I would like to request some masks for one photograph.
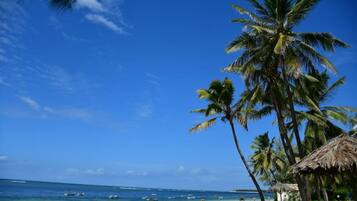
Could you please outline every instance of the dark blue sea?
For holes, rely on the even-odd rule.
[[[258,194],[253,192],[249,193],[230,192],[210,191],[180,190],[166,189],[144,188],[113,186],[86,185],[78,184],[53,183],[48,182],[28,181],[10,180],[0,179],[0,200],[3,201],[109,201],[113,200],[122,201],[204,201],[202,200],[209,201],[221,200],[225,201],[242,199],[247,200],[258,200]],[[268,199],[273,196],[270,194],[266,194]],[[65,196],[65,193],[69,193],[71,196]],[[110,196],[117,199],[110,199],[109,196]]]

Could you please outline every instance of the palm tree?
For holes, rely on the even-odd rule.
[[[317,70],[317,65],[321,65],[333,71],[336,71],[334,65],[325,57],[320,54],[315,48],[320,47],[327,51],[332,51],[337,47],[348,47],[348,45],[337,39],[329,33],[307,33],[293,32],[296,25],[303,20],[306,16],[318,2],[318,0],[264,0],[262,5],[258,0],[249,0],[255,10],[255,14],[235,4],[234,8],[239,12],[247,16],[247,18],[240,18],[233,21],[241,23],[245,26],[246,31],[229,44],[227,48],[227,52],[233,52],[243,48],[245,50],[242,54],[230,67],[235,67],[239,66],[243,69],[253,66],[257,68],[266,68],[266,61],[272,60],[274,64],[265,71],[267,77],[271,77],[270,84],[278,77],[283,80],[283,86],[285,90],[286,99],[288,107],[288,116],[292,121],[292,126],[300,157],[304,157],[305,153],[302,141],[300,138],[293,97],[291,89],[291,80],[294,80],[296,76],[301,76],[304,72],[303,66],[306,71]],[[281,108],[277,108],[277,117],[281,119],[282,113]],[[290,156],[290,163],[295,162]],[[278,119],[279,124],[283,121]],[[306,199],[309,199],[309,192]],[[284,127],[280,124],[279,128]],[[303,192],[301,192],[303,198]],[[279,106],[279,104],[274,105]]]
[[[305,155],[302,142],[300,138],[293,100],[292,93],[289,82],[293,74],[301,74],[301,67],[305,67],[309,71],[316,68],[316,64],[321,65],[335,72],[336,70],[333,64],[325,57],[320,54],[315,48],[320,47],[327,51],[334,51],[335,47],[347,47],[349,46],[329,33],[294,32],[294,29],[299,22],[301,22],[319,1],[317,0],[264,0],[264,5],[255,0],[249,0],[257,13],[252,13],[239,6],[234,5],[234,8],[240,13],[248,16],[248,18],[240,18],[233,21],[242,23],[246,27],[247,31],[236,39],[228,46],[227,51],[230,52],[235,51],[241,48],[247,48],[241,45],[244,40],[254,40],[258,36],[267,40],[261,40],[260,49],[250,49],[251,53],[248,63],[260,56],[266,54],[273,54],[277,59],[276,72],[281,76],[284,81],[284,87],[286,91],[290,114],[293,124],[293,130],[298,147],[300,158]]]
[[[272,184],[279,182],[276,176],[276,172],[285,169],[286,165],[284,160],[277,155],[274,149],[275,139],[270,140],[267,132],[263,134],[256,137],[252,143],[251,147],[254,152],[250,157],[251,158],[251,162],[253,166],[253,173],[261,176],[261,179],[268,181],[269,185],[274,185]]]
[[[292,175],[288,174],[289,163],[287,159],[280,141],[275,141],[275,139],[270,140],[268,133],[264,133],[264,134],[257,136],[254,140],[251,146],[254,152],[251,156],[251,162],[255,171],[253,171],[256,175],[260,175],[260,180],[265,182],[271,186],[277,182],[286,183],[290,183],[294,181]]]
[[[357,123],[357,109],[352,107],[342,106],[322,106],[328,99],[332,97],[336,90],[345,83],[345,78],[343,77],[339,79],[330,85],[328,82],[330,78],[326,72],[318,73],[320,72],[313,72],[308,75],[313,76],[315,80],[303,78],[297,80],[295,92],[295,102],[300,105],[303,105],[309,110],[305,111],[297,111],[297,120],[299,125],[306,121],[305,132],[304,130],[306,151],[310,152],[326,143],[326,141],[338,135],[343,132],[343,129],[333,122],[337,122],[343,125],[353,125]]]
[[[212,81],[208,89],[201,89],[197,91],[200,99],[204,99],[208,101],[208,105],[206,109],[201,109],[193,110],[193,112],[201,113],[208,117],[213,117],[203,122],[198,124],[189,130],[190,132],[199,131],[207,128],[211,126],[219,119],[224,122],[228,122],[230,126],[236,148],[238,153],[256,188],[259,194],[261,200],[264,201],[264,196],[260,187],[254,175],[250,169],[238,142],[238,139],[235,128],[234,121],[237,115],[236,111],[233,107],[233,103],[234,89],[232,82],[226,78],[221,82],[217,80]]]

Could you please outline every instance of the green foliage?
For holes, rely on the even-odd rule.
[[[196,109],[191,112],[204,114],[206,117],[212,116],[214,117],[206,121],[200,123],[191,128],[189,132],[194,132],[209,128],[211,126],[216,122],[217,118],[219,118],[222,120],[230,119],[234,117],[232,107],[233,98],[234,92],[234,88],[231,80],[226,78],[222,82],[218,80],[215,80],[211,82],[208,89],[201,89],[197,90],[198,98],[201,99],[206,100],[208,103],[207,107],[203,109]]]
[[[294,155],[289,157],[290,166],[294,160],[291,159],[296,153],[294,145],[288,145],[294,142],[293,136],[286,132],[286,128],[290,131],[304,129],[304,143],[299,145],[299,153],[310,152],[322,145],[329,139],[340,134],[344,130],[339,126],[344,125],[357,126],[356,108],[341,106],[324,106],[325,101],[331,97],[336,89],[344,83],[344,78],[339,79],[334,84],[328,85],[329,78],[326,72],[319,73],[319,68],[323,67],[332,72],[337,72],[336,68],[332,62],[317,50],[332,51],[340,47],[344,48],[349,47],[345,42],[334,37],[331,33],[321,32],[295,32],[294,29],[308,14],[317,4],[319,0],[248,0],[255,11],[250,11],[237,5],[232,7],[243,16],[232,21],[244,25],[244,32],[237,37],[226,47],[226,52],[231,53],[240,50],[241,55],[229,65],[225,67],[224,71],[240,74],[245,83],[246,89],[241,95],[236,107],[240,110],[239,122],[247,129],[249,119],[256,120],[270,114],[274,111],[283,118],[278,119],[279,130],[283,146],[279,144],[279,151],[274,149],[274,140],[270,140],[267,134],[259,136],[254,140],[252,147],[254,154],[250,157],[255,174],[259,175],[261,180],[268,183],[275,181],[291,181],[292,178],[286,175],[287,170],[274,163],[273,157],[281,158],[288,165],[287,154]],[[299,105],[302,111],[295,111],[294,105]],[[296,140],[300,132],[294,132]],[[292,91],[289,96],[288,91]],[[300,149],[301,145],[305,148]]]
[[[288,162],[286,156],[280,143],[276,143],[275,138],[270,139],[268,133],[264,133],[264,134],[257,136],[252,143],[251,148],[254,152],[250,157],[251,164],[253,168],[253,172],[258,176],[260,180],[268,185],[271,185],[281,181],[283,183],[288,182],[292,182],[291,175],[287,175],[288,167]]]

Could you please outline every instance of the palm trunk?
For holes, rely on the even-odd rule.
[[[318,177],[319,176],[315,176],[316,189],[315,190],[317,195],[318,201],[321,201],[321,188],[320,183]]]
[[[350,176],[352,192],[352,200],[357,201],[357,178],[356,174],[351,174]]]
[[[277,179],[273,170],[271,169],[270,168],[270,173],[271,173],[274,180],[274,183],[277,183]]]
[[[290,115],[292,120],[293,126],[293,130],[298,148],[299,151],[299,155],[301,159],[305,156],[305,152],[303,147],[299,133],[294,106],[292,94],[289,84],[285,67],[284,57],[282,55],[280,58],[280,62],[282,70],[283,78],[284,82],[284,86],[287,93],[289,109],[290,111]],[[303,180],[306,191],[306,201],[311,201],[311,190],[309,186],[308,179],[305,177],[303,177]]]
[[[329,201],[328,195],[326,189],[324,188],[322,188],[322,192],[324,201]]]
[[[232,133],[234,140],[236,148],[240,157],[252,180],[259,194],[261,201],[265,201],[265,199],[262,191],[254,175],[251,171],[239,145],[237,137],[235,130],[234,124],[232,119],[229,119],[230,127],[231,127]]]
[[[276,100],[276,96],[272,96],[274,108],[276,114],[278,123],[279,131],[280,135],[286,155],[291,166],[292,165],[296,163],[296,162],[293,149],[287,133],[287,129],[285,125],[284,119],[281,112],[282,111],[277,99]]]
[[[276,112],[280,136],[283,144],[285,153],[287,156],[290,165],[292,165],[296,163],[294,151],[293,152],[292,146],[287,133],[287,129],[284,121],[284,117],[283,117],[281,112],[282,110],[278,100],[276,98],[276,94],[273,94],[272,98],[275,112]],[[296,175],[295,178],[298,185],[299,190],[302,201],[307,201],[306,198],[305,182],[303,182],[303,179],[299,177],[301,176]]]
[[[320,176],[316,176],[317,178],[318,186],[319,186],[322,193],[322,197],[324,201],[329,201],[328,195],[326,189],[323,184],[322,179],[322,177]]]
[[[299,133],[298,126],[296,118],[293,100],[292,95],[292,93],[290,89],[286,71],[284,63],[284,60],[281,56],[281,65],[284,83],[284,86],[287,93],[289,109],[290,111],[290,115],[292,120],[293,126],[293,130],[297,144],[300,158],[303,158],[305,154],[304,150]]]

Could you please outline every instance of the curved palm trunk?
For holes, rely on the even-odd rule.
[[[234,140],[236,148],[240,157],[252,180],[259,194],[261,201],[265,201],[265,199],[262,191],[254,175],[251,171],[239,145],[234,125],[233,120],[229,119],[229,122],[231,127],[232,133]]]

